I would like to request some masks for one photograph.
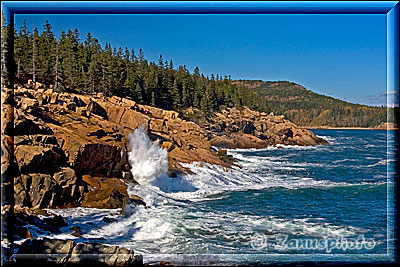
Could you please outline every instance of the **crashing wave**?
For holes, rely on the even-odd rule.
[[[139,184],[143,185],[150,184],[157,178],[166,174],[168,170],[168,151],[158,146],[158,140],[154,142],[151,141],[145,131],[145,128],[143,124],[142,126],[138,128],[131,134],[129,134],[128,141],[129,152],[128,153],[128,160],[130,164],[131,168],[131,172],[134,178]]]

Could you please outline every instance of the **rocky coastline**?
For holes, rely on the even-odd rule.
[[[398,127],[396,123],[385,122],[373,127],[340,127],[320,126],[302,126],[302,128],[307,129],[326,129],[345,130],[392,130],[397,131],[398,129]]]
[[[235,164],[235,160],[226,154],[226,149],[243,148],[263,148],[280,144],[301,146],[328,144],[325,140],[317,137],[310,131],[297,126],[280,116],[262,113],[248,109],[227,108],[211,116],[201,123],[188,119],[180,113],[138,104],[130,99],[115,97],[106,97],[99,93],[95,95],[83,95],[56,92],[51,89],[29,89],[21,88],[1,91],[2,118],[2,187],[8,193],[13,192],[14,203],[2,203],[2,222],[10,222],[9,218],[13,216],[15,239],[20,240],[15,258],[17,262],[34,259],[44,262],[62,264],[96,262],[111,266],[143,265],[142,257],[128,249],[91,243],[76,243],[70,240],[42,239],[36,238],[27,225],[33,226],[48,232],[59,233],[61,227],[69,226],[62,217],[53,215],[45,210],[51,208],[82,207],[104,209],[120,209],[124,212],[126,205],[147,205],[141,197],[127,194],[127,185],[136,181],[131,173],[128,158],[128,135],[137,128],[143,125],[150,138],[168,151],[168,176],[173,177],[192,172],[181,163],[203,162],[228,168]],[[2,245],[5,251],[10,247],[7,239],[2,232]],[[196,115],[197,110],[188,110],[186,115]],[[81,230],[71,228],[78,236]],[[4,177],[13,177],[7,182]],[[3,233],[8,223],[3,224]]]

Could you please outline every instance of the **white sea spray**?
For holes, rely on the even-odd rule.
[[[152,183],[155,179],[164,175],[168,172],[168,153],[165,149],[160,147],[158,141],[152,142],[149,138],[145,131],[144,124],[138,128],[131,134],[129,134],[128,141],[129,150],[128,154],[128,158],[131,168],[131,172],[134,178],[140,185],[144,186]]]

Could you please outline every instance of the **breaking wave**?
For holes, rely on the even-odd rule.
[[[162,148],[158,145],[158,141],[152,142],[149,138],[145,131],[144,124],[138,128],[131,134],[129,134],[128,141],[128,158],[131,168],[131,172],[134,178],[139,184],[143,185],[150,184],[156,179],[166,174],[168,170],[168,152]]]
[[[235,191],[258,190],[275,187],[291,189],[345,186],[357,186],[369,183],[357,183],[337,182],[326,180],[318,180],[308,177],[300,177],[293,175],[277,175],[273,172],[263,169],[268,168],[272,170],[302,170],[312,164],[304,163],[284,162],[280,157],[262,156],[245,156],[239,152],[256,151],[252,149],[246,150],[229,150],[228,153],[238,160],[242,167],[233,167],[229,169],[220,166],[197,162],[181,165],[190,169],[193,173],[172,178],[168,176],[168,155],[166,150],[159,147],[158,141],[152,142],[142,126],[129,135],[129,149],[128,156],[132,174],[134,178],[140,185],[130,185],[127,193],[141,196],[150,205],[161,203],[166,199],[200,201],[207,199],[212,196],[228,191]],[[280,146],[292,149],[311,149],[314,147],[292,146]],[[262,169],[262,175],[250,172],[249,169]],[[328,167],[323,163],[313,163],[313,167]],[[257,150],[258,153],[272,149],[268,148],[263,150]]]
[[[347,187],[352,189],[350,193],[357,192],[355,196],[371,187],[383,185],[385,181],[333,181],[325,179],[318,180],[311,175],[307,175],[307,168],[329,169],[347,159],[328,162],[319,161],[315,162],[295,162],[291,158],[300,152],[309,153],[320,151],[321,147],[281,147],[289,152],[281,156],[279,151],[271,151],[279,148],[269,148],[261,150],[228,150],[228,154],[236,158],[241,166],[228,169],[220,166],[197,162],[182,165],[191,170],[194,174],[180,175],[174,178],[168,176],[168,155],[166,150],[159,147],[158,142],[152,142],[142,126],[129,135],[129,147],[128,158],[134,178],[139,184],[131,184],[128,188],[128,194],[141,196],[149,207],[140,206],[129,209],[132,213],[122,217],[117,212],[82,208],[56,211],[66,217],[70,225],[79,225],[86,230],[80,239],[94,240],[104,238],[108,244],[125,246],[145,255],[151,258],[151,254],[165,253],[254,253],[250,245],[254,235],[260,233],[268,235],[285,234],[297,236],[320,237],[340,235],[352,235],[367,232],[365,228],[338,224],[320,216],[305,218],[298,218],[272,215],[267,213],[262,215],[255,212],[259,207],[248,206],[248,210],[228,210],[237,203],[246,199],[247,191],[268,189],[281,190],[283,194],[288,191],[293,192],[298,189],[319,188],[328,191],[333,188]],[[116,222],[106,223],[101,219],[105,216],[114,218]],[[223,209],[215,209],[225,201],[230,204]],[[76,238],[69,234],[63,233],[60,238]],[[229,195],[233,192],[238,192],[236,199]],[[299,175],[298,170],[306,174]],[[385,164],[382,160],[377,164]],[[310,190],[312,195],[316,191]],[[331,193],[337,195],[337,191]],[[92,225],[88,226],[89,221]]]

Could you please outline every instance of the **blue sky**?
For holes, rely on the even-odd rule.
[[[34,24],[40,30],[47,19],[52,25],[57,37],[62,30],[78,28],[83,40],[89,31],[103,46],[107,41],[113,46],[129,47],[137,51],[142,48],[147,59],[156,61],[161,53],[166,60],[172,59],[175,66],[185,65],[192,71],[197,65],[205,75],[215,74],[230,75],[235,79],[286,80],[296,82],[315,92],[356,103],[372,105],[386,104],[386,15],[380,15],[16,15],[15,20],[17,29],[21,26],[23,19],[27,19],[29,29]],[[396,93],[389,90],[389,97]]]

